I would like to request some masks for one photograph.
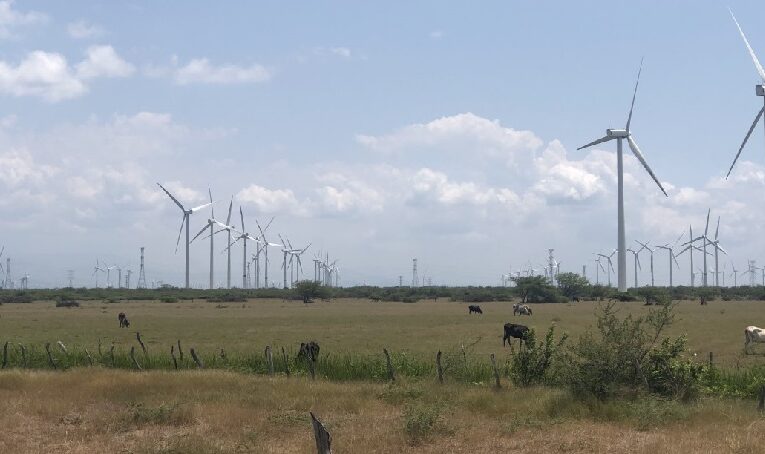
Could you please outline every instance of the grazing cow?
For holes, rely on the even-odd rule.
[[[126,316],[125,312],[120,312],[118,315],[118,319],[120,328],[125,328],[129,327],[129,321]]]
[[[513,314],[516,315],[526,315],[530,316],[532,315],[532,311],[530,307],[528,305],[515,303],[514,305],[513,303]]]
[[[748,348],[751,343],[765,343],[765,329],[759,328],[755,326],[749,326],[745,328],[745,344],[744,349],[746,354],[750,354]]]
[[[573,298],[572,296],[572,302],[580,302],[580,298],[578,296],[574,296]]]
[[[509,323],[505,323],[504,327],[503,346],[505,346],[506,341],[512,347],[512,339],[517,337],[520,341],[520,345],[522,346],[524,342],[529,331],[529,327],[522,325]]]
[[[469,310],[469,314],[475,313],[480,314],[482,314],[482,310],[481,310],[480,306],[476,305],[470,305],[468,306]]]
[[[318,343],[314,341],[311,341],[307,343],[301,343],[300,349],[297,356],[304,358],[309,359],[314,362],[317,361],[320,348]]]

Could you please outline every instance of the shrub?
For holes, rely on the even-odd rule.
[[[548,330],[544,341],[537,346],[534,329],[530,330],[526,338],[526,348],[522,349],[512,358],[511,377],[515,384],[521,386],[527,386],[535,384],[546,383],[554,380],[550,373],[556,369],[554,367],[560,358],[560,351],[567,338],[565,334],[556,343],[554,337],[554,328],[552,325]]]
[[[409,439],[412,444],[418,444],[435,434],[444,433],[449,433],[441,415],[442,407],[438,404],[426,404],[422,403],[407,406],[404,411],[405,431]]]
[[[163,303],[176,303],[178,302],[178,298],[177,297],[169,296],[164,296],[160,298],[160,301]]]

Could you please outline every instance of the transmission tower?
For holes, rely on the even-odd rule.
[[[548,249],[549,254],[548,257],[548,261],[549,271],[548,276],[550,283],[550,285],[555,285],[554,281],[555,277],[555,269],[556,265],[554,255],[553,256],[554,249]]]
[[[418,287],[419,281],[418,277],[417,264],[417,258],[413,258],[412,279],[412,287]]]
[[[128,269],[126,273],[125,286],[126,289],[130,289],[130,279],[132,274],[132,270]]]
[[[140,264],[139,277],[138,281],[137,288],[142,289],[146,289],[146,283],[144,263],[144,247],[140,247]]]
[[[401,275],[399,275],[399,287],[403,287],[403,276]]]

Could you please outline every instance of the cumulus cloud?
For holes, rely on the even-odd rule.
[[[108,45],[90,46],[87,51],[87,56],[85,60],[78,64],[76,68],[78,77],[82,79],[91,79],[99,77],[108,77],[112,78],[121,77],[129,77],[134,73],[135,67],[120,57],[112,47]]]
[[[231,84],[260,83],[268,81],[272,76],[271,72],[265,67],[261,65],[254,64],[247,66],[242,66],[231,64],[225,64],[218,66],[211,64],[209,60],[205,58],[194,59],[184,66],[177,68],[174,73],[174,79],[179,85],[200,84]]]
[[[67,25],[67,32],[72,38],[81,39],[91,38],[100,36],[104,34],[104,30],[99,26],[88,22],[84,20],[80,20],[78,21],[72,22]]]
[[[39,12],[33,11],[22,12],[18,10],[14,9],[14,0],[4,0],[0,2],[0,38],[9,38],[14,36],[14,30],[19,27],[46,23],[48,19],[47,15]]]
[[[236,198],[240,202],[252,204],[261,212],[268,213],[286,213],[298,215],[304,215],[307,209],[297,199],[294,193],[291,189],[269,189],[256,184],[252,184],[238,191]]]
[[[43,165],[36,163],[33,157],[28,151],[16,150],[12,150],[0,154],[0,182],[7,186],[12,187],[30,183],[38,183],[56,173],[56,168],[49,165]]]

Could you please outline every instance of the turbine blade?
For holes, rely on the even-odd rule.
[[[711,208],[708,208],[708,213],[707,213],[705,229],[704,237],[707,237],[708,231],[708,227],[709,219],[711,211]]]
[[[648,165],[640,151],[638,146],[630,134],[627,138],[630,148],[646,170],[656,183],[664,194],[664,195],[668,197],[667,193],[651,169]]]
[[[244,223],[243,212],[241,206],[240,207],[240,212],[241,226],[242,232],[246,232],[245,224]]]
[[[585,148],[609,141],[615,138],[609,136],[605,136],[601,138],[587,144],[578,148],[577,149],[577,150],[581,150]]]
[[[631,118],[632,118],[636,95],[638,89],[639,81],[642,70],[643,58],[641,58],[640,66],[639,69],[635,86],[633,96],[626,126],[626,131],[629,132],[630,130]]]
[[[185,211],[185,209],[181,203],[165,188],[159,183],[157,181],[157,185],[172,199],[181,210]]]
[[[178,248],[182,233],[184,225],[186,220],[186,216],[184,215],[182,219],[182,222],[179,231],[178,237],[177,239],[175,253],[177,253]]]
[[[228,214],[226,222],[227,225],[231,225],[231,219],[233,203],[233,197],[232,195],[228,211]]]
[[[715,234],[715,241],[719,240],[718,239],[719,230],[720,220],[720,216],[718,216],[718,219]]]
[[[747,133],[734,159],[733,163],[732,163],[726,176],[726,180],[731,173],[733,168],[739,157],[742,151],[753,131],[765,111],[765,105],[758,113],[755,118],[755,119]]]
[[[672,257],[675,263],[678,268],[680,267],[678,262],[677,261],[676,257],[673,253],[672,256]]]
[[[752,59],[757,71],[762,79],[765,84],[765,71],[759,61],[754,51],[750,45],[746,37],[733,12],[729,9],[731,15],[736,25]]]
[[[209,222],[208,224],[204,224],[206,225],[194,236],[190,242],[191,243],[193,243],[195,239],[201,235],[204,231],[210,227],[210,226]]]
[[[193,213],[212,205],[213,205],[214,202],[210,202],[200,206],[192,208],[190,211]]]
[[[211,217],[214,218],[214,208],[213,201],[210,188],[208,188],[209,200],[210,200],[211,208]]]

